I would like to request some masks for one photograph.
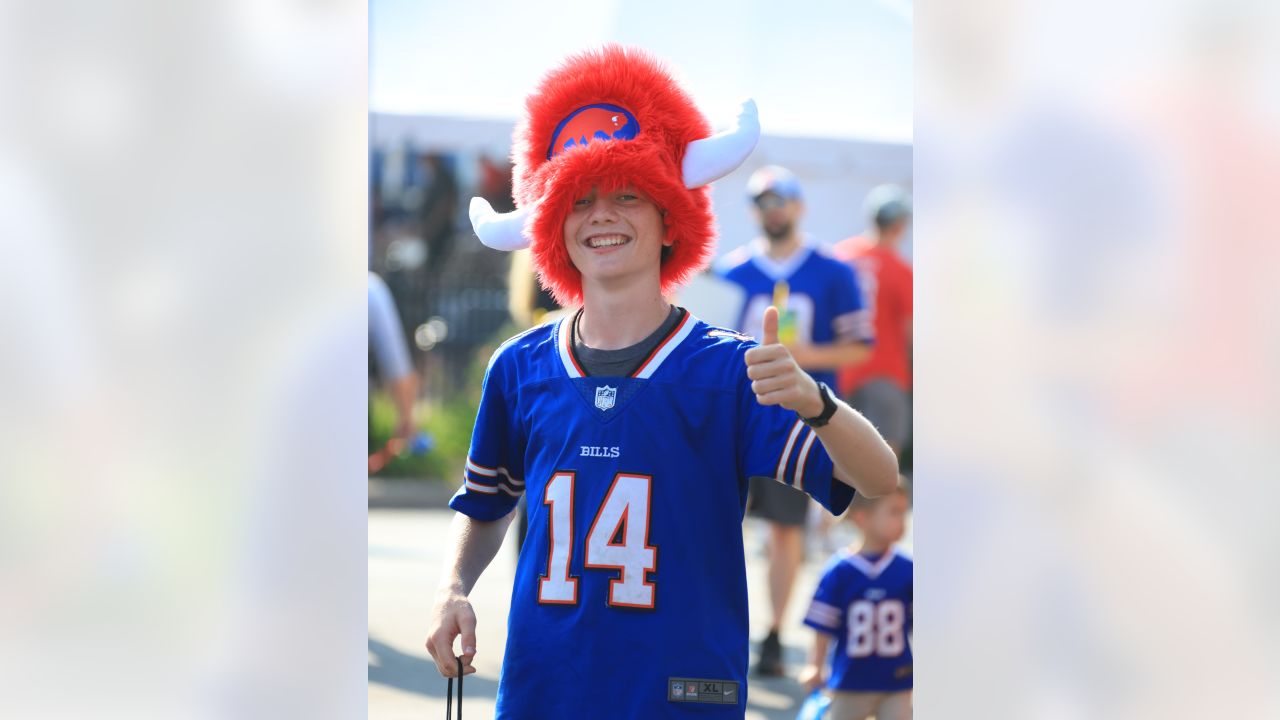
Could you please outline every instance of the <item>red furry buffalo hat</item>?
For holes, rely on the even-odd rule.
[[[669,292],[707,264],[713,252],[714,224],[707,184],[731,172],[748,156],[758,140],[759,128],[754,101],[744,101],[734,127],[713,136],[711,125],[659,61],[643,51],[612,45],[570,57],[546,76],[526,102],[525,113],[513,136],[515,211],[499,216],[481,197],[471,200],[470,215],[475,232],[486,246],[504,251],[529,247],[542,282],[563,305],[578,304],[582,297],[581,275],[571,262],[563,238],[563,226],[575,200],[597,186],[606,191],[630,184],[652,199],[666,214],[667,238],[673,243],[661,266],[662,292]]]

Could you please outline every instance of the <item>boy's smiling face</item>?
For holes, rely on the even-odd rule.
[[[609,192],[600,192],[597,188],[576,201],[564,223],[564,238],[570,258],[585,280],[608,281],[648,272],[658,276],[663,244],[668,244],[662,214],[652,201],[633,188],[625,187]]]

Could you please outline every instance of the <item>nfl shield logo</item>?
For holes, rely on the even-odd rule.
[[[614,407],[616,398],[617,388],[608,386],[601,386],[596,389],[595,400],[595,406],[601,410],[606,411]]]

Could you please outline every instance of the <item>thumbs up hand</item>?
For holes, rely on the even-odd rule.
[[[815,417],[821,413],[823,404],[816,382],[798,366],[787,347],[778,342],[778,309],[771,306],[765,310],[761,345],[748,350],[745,355],[748,376],[752,381],[752,389],[761,405],[778,405],[796,412],[805,417]]]
[[[779,310],[774,306],[769,306],[764,313],[763,324],[763,338],[760,343],[763,345],[774,345],[779,344],[778,330],[779,320]]]

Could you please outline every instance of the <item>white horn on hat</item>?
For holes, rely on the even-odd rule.
[[[749,156],[759,139],[760,131],[757,108],[753,99],[747,99],[742,104],[735,122],[731,127],[711,137],[691,142],[687,146],[682,165],[682,172],[685,188],[692,189],[700,187],[727,175],[735,169]]]
[[[524,225],[529,213],[523,207],[507,213],[498,214],[487,201],[480,197],[472,197],[469,208],[469,215],[475,233],[485,246],[501,251],[512,251],[529,247],[530,241],[524,235]]]

